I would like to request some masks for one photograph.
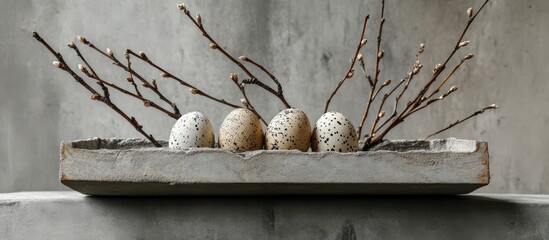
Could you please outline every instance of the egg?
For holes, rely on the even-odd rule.
[[[263,149],[263,132],[260,120],[258,118],[252,111],[244,108],[238,108],[229,113],[222,123],[219,132],[219,146],[222,148],[231,150],[237,152],[242,152]]]
[[[339,152],[355,152],[358,148],[358,140],[354,126],[345,116],[337,112],[327,112],[321,116],[319,120],[316,122],[311,139],[311,147],[314,152],[334,151]]]
[[[305,113],[301,110],[293,108],[289,108],[280,112],[272,119],[267,128],[265,135],[265,144],[267,150],[289,150],[296,149],[302,151],[308,151],[310,143],[311,127],[309,120]]]
[[[169,147],[176,149],[184,149],[204,147],[213,148],[215,141],[214,132],[211,124],[207,117],[203,114],[199,112],[190,112],[180,117],[174,125],[171,131],[169,139]]]

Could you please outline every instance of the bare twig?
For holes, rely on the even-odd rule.
[[[467,11],[468,17],[467,23],[465,27],[449,55],[446,59],[442,64],[437,64],[434,69],[432,77],[425,84],[418,93],[416,97],[409,101],[405,107],[396,117],[392,118],[393,119],[387,127],[371,141],[365,144],[363,151],[374,145],[380,142],[385,137],[387,133],[402,122],[419,108],[421,108],[421,104],[430,99],[424,96],[430,88],[433,83],[437,80],[439,75],[443,72],[446,67],[448,63],[459,49],[465,46],[470,43],[467,41],[463,41],[463,38],[469,28],[478,15],[484,8],[489,1],[490,0],[485,0],[477,12],[474,15],[471,7]],[[442,81],[444,82],[448,80],[447,79]],[[452,72],[448,77],[452,75]],[[440,83],[439,86],[443,86]]]
[[[406,79],[401,79],[397,85],[388,93],[387,98],[391,95],[405,82],[406,82]],[[376,129],[375,128],[374,134],[376,133],[380,130],[379,129],[383,128],[384,125],[388,123],[387,122],[396,116],[396,114],[393,110],[393,112],[383,124]],[[379,104],[382,106],[383,106],[383,104]],[[373,134],[369,134],[372,135],[374,135]]]
[[[132,70],[131,65],[130,55],[129,54],[125,54],[125,58],[127,59],[127,69],[129,70],[129,74],[130,74],[128,78],[125,79],[134,87],[135,92],[138,96],[142,96],[142,95],[139,90],[138,87],[133,78]],[[113,53],[109,52],[109,50],[111,49],[107,49],[107,51],[109,55]]]
[[[351,58],[350,65],[346,73],[343,78],[339,81],[336,87],[333,92],[332,92],[325,105],[324,112],[325,113],[327,112],[331,101],[339,89],[347,79],[351,78],[353,75],[354,70],[354,66],[358,56],[359,56],[361,48],[365,45],[367,41],[364,38],[365,31],[368,19],[369,19],[369,15],[368,15],[364,18],[363,22],[362,29],[360,36],[353,58]]]
[[[472,58],[473,58],[474,55],[473,54],[469,54],[460,60],[460,61],[447,75],[439,84],[434,90],[432,93],[427,96],[427,99],[430,99],[434,95],[439,92],[441,87],[445,84],[456,71],[461,67],[464,62]]]
[[[372,80],[370,76],[366,73],[366,69],[364,60],[362,54],[359,53],[357,57],[361,68],[363,73],[364,78],[368,80],[370,87],[372,87],[374,85]]]
[[[408,113],[408,115],[410,115],[429,106],[430,105],[441,100],[442,100],[453,93],[454,92],[458,90],[458,87],[454,86],[452,86],[447,92],[437,98],[432,98],[425,102],[423,106],[419,107]]]
[[[276,91],[267,85],[263,83],[257,79],[254,80],[252,84],[255,84],[259,86],[268,91],[279,98],[285,106],[287,108],[291,108],[291,107],[288,103],[283,94],[283,90],[282,86],[277,78],[263,66],[248,57],[242,55],[239,59],[243,61],[248,62],[252,64],[257,67],[268,75],[273,81],[277,86],[277,90]]]
[[[449,55],[446,59],[442,64],[437,64],[433,71],[433,75],[429,81],[425,85],[414,100],[412,102],[412,106],[415,107],[420,106],[418,105],[427,99],[422,96],[428,91],[430,87],[437,79],[439,75],[443,72],[446,67],[448,63],[459,49],[467,45],[469,41],[462,41],[465,35],[471,25],[478,15],[484,8],[490,0],[485,0],[485,1],[474,15],[472,15],[472,8],[468,9],[467,13],[469,17],[466,25],[460,36],[456,42],[453,49]]]
[[[383,123],[378,129],[374,130],[374,133],[376,133],[387,124],[387,123],[398,115],[398,108],[399,102],[402,97],[406,91],[407,90],[408,90],[410,84],[414,77],[415,76],[419,74],[423,66],[422,65],[419,58],[422,53],[424,52],[425,48],[425,44],[421,43],[415,56],[415,61],[411,70],[405,79],[402,79],[398,86],[397,85],[395,89],[392,90],[395,91],[403,82],[407,82],[406,83],[399,94],[395,99],[392,113],[391,114]]]
[[[160,91],[156,85],[148,81],[143,77],[133,70],[134,69],[129,68],[119,60],[118,60],[112,52],[106,52],[102,50],[97,47],[87,39],[81,36],[77,36],[78,40],[92,49],[96,51],[102,55],[112,60],[113,64],[121,68],[127,72],[130,73],[141,81],[143,87],[149,89],[155,93],[160,99],[168,104],[173,108],[173,112],[177,115],[180,115],[180,111],[176,104],[171,101],[164,96]]]
[[[165,113],[169,116],[177,120],[181,115],[175,112],[171,112],[167,110],[159,105],[148,99],[139,94],[134,94],[120,87],[113,83],[102,80],[99,76],[81,53],[78,47],[72,42],[68,44],[69,48],[73,49],[76,53],[79,58],[83,61],[86,67],[79,65],[79,70],[81,71],[89,77],[97,81],[99,85],[103,90],[105,96],[109,97],[109,92],[105,85],[115,89],[120,92],[138,99],[142,101],[146,107],[152,107],[157,109]],[[107,52],[111,51],[109,48]],[[137,93],[140,92],[136,89]],[[129,57],[127,57],[127,58],[129,62]],[[127,65],[130,66],[130,64]]]
[[[55,56],[57,61],[53,64],[70,74],[74,79],[91,93],[92,93],[91,99],[103,102],[121,116],[127,121],[140,133],[144,136],[152,143],[157,147],[163,147],[151,134],[147,134],[143,129],[142,125],[140,125],[134,117],[129,116],[125,113],[116,105],[112,102],[107,92],[106,91],[103,96],[99,93],[86,82],[77,74],[72,70],[64,60],[61,54],[53,49],[37,32],[33,32],[33,37],[38,41],[45,47]],[[103,86],[102,87],[104,91],[107,88]],[[90,73],[95,75],[95,73]]]
[[[383,28],[385,21],[384,14],[385,4],[385,0],[381,0],[381,6],[380,21],[379,26],[378,35],[376,39],[377,46],[376,47],[376,59],[374,71],[374,79],[368,81],[372,83],[371,84],[370,91],[363,113],[357,132],[357,136],[361,137],[361,133],[365,122],[368,116],[371,104],[374,101],[377,94],[373,93],[377,90],[376,89],[379,78],[380,69],[379,68],[379,64],[384,55],[384,51],[381,50],[381,44]]]
[[[142,52],[139,54],[127,48],[126,52],[128,55],[132,55],[143,61],[147,63],[158,70],[162,72],[163,77],[171,78],[179,83],[184,86],[195,90],[190,90],[192,94],[195,94],[203,96],[210,99],[228,106],[234,108],[240,108],[240,106],[228,102],[223,99],[219,99],[212,96],[208,94],[196,87],[190,84],[178,77],[169,72],[163,68],[156,64],[146,55]]]
[[[492,109],[497,109],[498,107],[497,105],[493,104],[490,105],[481,109],[477,111],[465,118],[454,122],[448,126],[438,131],[427,136],[425,139],[431,138],[433,136],[443,132],[465,121],[475,116],[483,113],[487,110]]]
[[[96,80],[99,85],[103,88],[106,96],[108,96],[108,91],[105,85],[114,89],[129,96],[136,98],[142,101],[145,107],[152,107],[157,109],[171,117],[175,119],[180,119],[181,115],[174,112],[171,112],[162,107],[151,100],[146,98],[141,95],[135,94],[111,82],[106,81],[101,78],[97,74],[86,60],[79,50],[76,45],[71,47],[85,64],[86,64],[87,68],[83,66],[79,65],[79,69],[90,78]],[[87,71],[89,67],[90,71]]]
[[[190,12],[186,7],[186,5],[182,3],[183,4],[178,4],[178,7],[188,18],[201,32],[204,37],[210,41],[210,48],[217,50],[224,56],[239,67],[250,79],[257,79],[254,74],[239,61],[231,55],[214,40],[204,28],[201,15],[197,13],[196,15],[196,19],[192,16],[191,16]],[[232,81],[237,85],[243,96],[246,103],[245,107],[251,111],[266,125],[268,124],[266,122],[256,110],[250,101],[246,94],[244,86],[236,80]],[[286,101],[282,101],[284,98],[279,96],[275,94],[285,105],[285,106],[289,106]]]

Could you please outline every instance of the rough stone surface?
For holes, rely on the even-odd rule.
[[[279,150],[272,151],[264,150],[236,153],[223,149],[199,148],[187,150],[177,150],[166,148],[152,148],[145,140],[131,139],[95,139],[63,143],[61,147],[60,176],[62,183],[77,191],[92,195],[246,195],[299,194],[457,194],[468,193],[489,183],[488,151],[486,143],[469,140],[396,141],[383,146],[392,146],[390,150],[383,150],[349,153],[323,152],[322,153]],[[423,142],[433,147],[412,149],[413,142]]]
[[[53,57],[29,36],[33,30],[38,31],[66,56],[75,67],[79,62],[65,44],[79,34],[86,36],[103,49],[110,48],[120,57],[126,48],[145,52],[168,69],[210,93],[238,103],[241,97],[227,76],[239,69],[208,48],[208,44],[174,6],[183,0],[152,1],[113,0],[2,0],[0,10],[0,84],[0,192],[64,189],[58,180],[58,143],[64,140],[98,137],[109,138],[141,137],[132,127],[105,107],[89,100],[89,94],[64,73],[52,68]],[[549,133],[549,112],[545,106],[549,103],[549,69],[546,64],[549,57],[549,13],[549,0],[492,0],[466,37],[472,43],[456,57],[472,53],[476,56],[461,68],[449,85],[456,85],[461,89],[443,104],[433,104],[431,109],[409,119],[389,135],[389,139],[403,138],[414,139],[421,138],[488,104],[497,103],[501,109],[487,113],[443,134],[441,138],[483,139],[490,143],[492,182],[482,192],[549,193]],[[366,36],[369,40],[365,57],[371,74],[378,16],[379,0],[223,0],[185,1],[190,10],[201,12],[205,25],[216,39],[234,55],[247,55],[271,69],[285,87],[284,91],[291,106],[305,110],[312,124],[320,117],[326,99],[346,70],[357,40],[361,17],[368,12],[371,16]],[[443,61],[466,21],[465,10],[472,5],[478,10],[479,1],[437,0],[387,0],[384,49],[385,56],[381,65],[383,78],[397,82],[409,71],[419,43],[426,40],[426,50],[422,56],[425,74],[418,77],[418,83],[425,80],[436,63]],[[195,95],[173,82],[159,78],[159,87],[175,100],[183,112],[201,111],[211,120],[214,129],[219,129],[221,122],[231,109]],[[367,82],[355,77],[346,83],[334,99],[330,110],[344,113],[356,126],[360,118],[369,86]],[[139,119],[147,131],[161,139],[167,139],[175,120],[159,115],[151,108],[143,108],[143,104],[125,97],[116,97],[116,101]],[[249,88],[248,95],[268,121],[283,107],[277,99],[256,88]],[[110,81],[123,83],[126,76],[97,55],[82,48],[99,74]],[[157,77],[159,73],[136,62],[135,67],[148,78]]]
[[[174,198],[114,198],[87,197],[74,192],[21,192],[23,193],[0,194],[0,239],[20,240],[35,239],[105,239],[266,239],[311,239],[344,240],[369,239],[479,239],[486,240],[549,239],[549,195],[511,195],[489,194],[448,197],[405,197],[401,196],[369,197],[222,197],[214,198],[196,197]]]

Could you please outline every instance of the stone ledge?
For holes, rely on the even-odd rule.
[[[126,198],[120,197],[87,197],[75,192],[23,192],[0,194],[0,239],[183,239],[414,239],[549,239],[549,195],[477,194],[462,196],[381,196],[359,197],[355,196],[245,197]]]
[[[102,139],[97,138],[61,143],[60,179],[63,184],[79,192],[90,195],[112,195],[116,196],[135,195],[146,196],[173,195],[268,195],[385,194],[460,194],[469,193],[489,183],[489,164],[488,143],[480,141],[454,139],[434,140],[404,140],[386,141],[371,151],[348,153],[322,152],[276,151],[260,150],[243,153],[236,153],[222,149],[203,148],[186,150],[177,150],[166,148],[151,148],[148,141],[140,139]]]

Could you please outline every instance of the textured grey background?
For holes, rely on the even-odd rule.
[[[175,7],[177,1],[62,1],[35,1],[3,0],[0,9],[0,192],[64,189],[57,180],[58,145],[61,140],[95,137],[141,137],[130,126],[104,106],[89,100],[88,93],[64,73],[52,68],[53,57],[30,36],[35,29],[76,66],[75,56],[64,45],[78,34],[86,36],[102,48],[111,47],[119,57],[126,48],[146,51],[148,55],[180,76],[215,95],[237,102],[240,97],[227,76],[237,69],[216,52],[209,49],[208,44]],[[461,88],[453,97],[404,123],[390,134],[389,138],[420,138],[485,105],[495,102],[502,107],[496,112],[490,112],[440,136],[488,140],[492,157],[492,183],[480,192],[549,193],[548,130],[549,119],[547,87],[549,48],[546,42],[549,37],[549,2],[544,0],[521,1],[493,0],[465,38],[473,42],[459,56],[472,52],[477,56],[461,69],[452,83]],[[307,112],[312,122],[320,116],[325,100],[346,69],[356,41],[362,16],[367,13],[373,14],[366,37],[374,43],[379,5],[377,0],[334,1],[326,0],[291,1],[287,0],[263,1],[232,0],[228,1],[195,1],[186,3],[192,11],[202,13],[205,25],[220,43],[236,56],[245,54],[264,64],[274,72],[284,84],[289,102]],[[382,78],[398,80],[408,71],[418,44],[426,40],[427,48],[423,60],[426,71],[418,79],[424,79],[432,67],[446,56],[466,21],[465,8],[482,1],[430,0],[397,1],[388,0],[383,50],[387,53],[382,66]],[[183,112],[199,110],[208,115],[216,129],[230,109],[197,96],[190,95],[187,90],[165,79],[159,79],[160,87],[178,103]],[[332,108],[346,115],[355,123],[359,121],[368,89],[366,81],[356,78],[347,83],[333,101]],[[147,130],[159,138],[166,139],[174,121],[155,112],[128,98],[115,98],[143,123]],[[257,89],[249,89],[251,98],[268,120],[283,106],[273,97]],[[93,53],[85,50],[101,75],[123,84],[124,74]],[[148,77],[158,76],[158,72],[142,67],[140,71]],[[369,44],[365,54],[370,63],[373,59],[373,44]]]

